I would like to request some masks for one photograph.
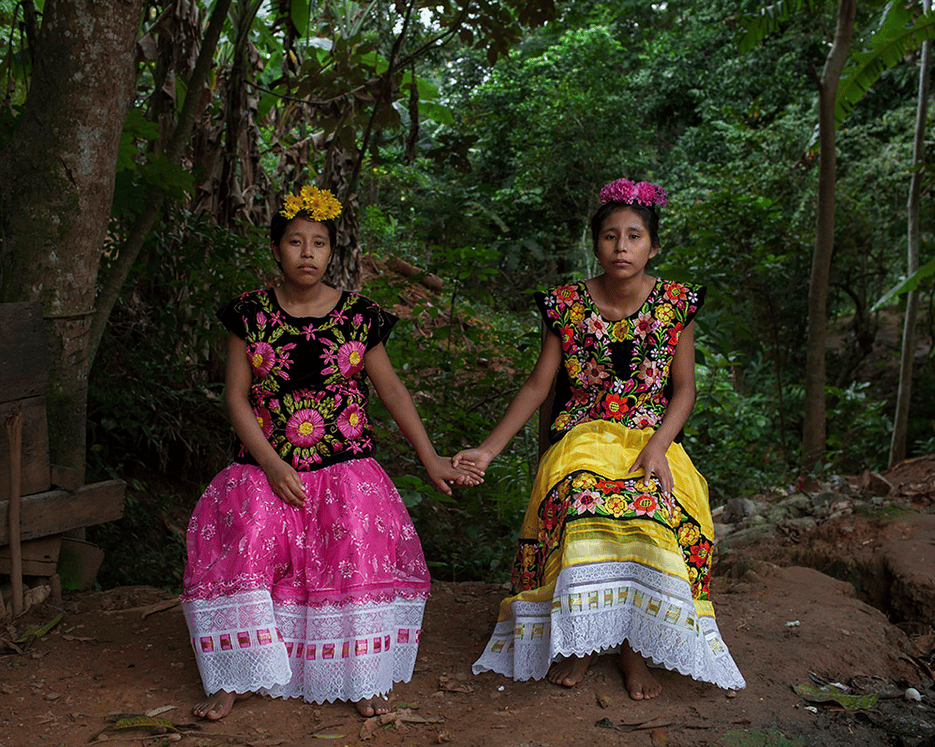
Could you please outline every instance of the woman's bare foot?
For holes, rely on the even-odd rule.
[[[595,654],[589,654],[585,656],[572,656],[552,664],[546,676],[550,682],[568,687],[573,687],[580,683],[588,669]]]
[[[390,711],[390,704],[386,697],[373,696],[375,697],[361,699],[355,703],[358,713],[365,718],[386,714]]]
[[[209,696],[203,701],[194,705],[192,711],[195,716],[211,720],[218,720],[229,714],[232,709],[235,702],[241,701],[251,697],[252,693],[237,694],[221,690]]]
[[[624,676],[626,689],[633,700],[653,699],[662,693],[662,687],[650,672],[643,657],[632,649],[627,641],[623,641],[621,648],[618,665]]]

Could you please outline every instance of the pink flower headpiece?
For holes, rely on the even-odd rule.
[[[629,204],[639,203],[645,206],[656,206],[663,207],[667,205],[668,199],[666,191],[661,187],[645,181],[636,183],[624,178],[620,178],[604,186],[601,190],[599,196],[600,203],[617,202]]]

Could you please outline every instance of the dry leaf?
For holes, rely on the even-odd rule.
[[[161,715],[161,714],[176,708],[176,706],[172,705],[168,705],[146,710],[145,715],[149,717],[153,717]]]
[[[652,747],[665,747],[668,743],[668,735],[666,729],[662,728],[654,728],[650,735]]]
[[[447,692],[470,693],[474,691],[473,685],[454,676],[440,675],[438,678],[438,686],[440,690]]]
[[[444,719],[437,717],[428,717],[413,713],[407,709],[401,710],[379,715],[366,719],[360,730],[360,740],[370,739],[378,729],[387,725],[392,724],[395,729],[400,730],[404,729],[406,724],[427,724],[442,723]]]

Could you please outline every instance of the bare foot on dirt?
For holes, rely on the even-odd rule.
[[[252,693],[237,694],[221,690],[209,696],[203,701],[198,703],[193,706],[192,712],[197,717],[215,721],[220,719],[229,714],[232,709],[235,702],[241,701],[251,697]]]
[[[546,676],[550,682],[570,688],[579,684],[584,677],[593,659],[594,653],[582,657],[576,656],[569,657],[552,664]]]
[[[635,700],[653,699],[662,693],[662,687],[650,672],[643,657],[632,649],[627,641],[623,641],[621,648],[618,665],[624,675],[625,685],[631,698]]]
[[[390,704],[386,697],[376,697],[366,698],[360,700],[355,703],[358,713],[365,718],[386,714],[390,711]]]

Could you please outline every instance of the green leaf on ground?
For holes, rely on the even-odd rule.
[[[848,710],[869,709],[875,706],[880,696],[876,693],[871,693],[863,695],[849,695],[830,685],[817,685],[810,683],[804,683],[793,687],[794,692],[807,701],[815,703],[834,702]]]

